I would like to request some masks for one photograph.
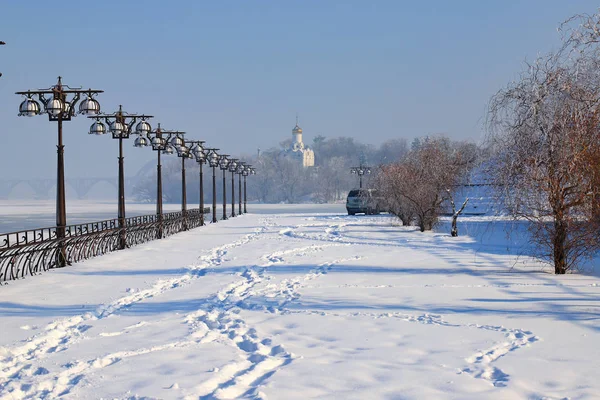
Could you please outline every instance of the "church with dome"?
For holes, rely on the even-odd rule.
[[[286,155],[293,157],[301,163],[303,167],[313,167],[315,162],[314,155],[314,151],[307,146],[303,143],[302,132],[302,128],[299,127],[298,122],[298,118],[296,118],[296,126],[292,129],[292,133],[293,139],[290,148],[285,150]]]

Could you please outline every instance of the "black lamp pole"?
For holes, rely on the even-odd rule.
[[[198,141],[198,145],[195,149],[194,153],[196,157],[196,160],[199,164],[199,178],[200,182],[199,195],[200,196],[199,203],[201,215],[201,225],[205,225],[204,214],[204,209],[205,205],[204,200],[203,170],[203,164],[209,163],[209,159],[213,149],[209,149],[202,147],[203,141]]]
[[[211,149],[207,151],[208,164],[213,170],[213,206],[212,213],[213,215],[212,222],[215,223],[217,222],[217,178],[216,171],[219,164],[219,156],[217,153],[217,149]]]
[[[0,45],[5,45],[6,43],[2,41],[0,41]],[[0,76],[1,78],[2,74],[0,71]]]
[[[229,170],[231,173],[231,217],[236,217],[235,210],[235,185],[234,178],[235,172],[237,169],[237,159],[231,159],[229,165]]]
[[[169,143],[170,135],[177,132],[163,130],[159,122],[156,129],[148,133],[147,138],[141,135],[135,140],[134,145],[136,147],[144,147],[151,145],[152,149],[157,152],[157,179],[156,202],[156,212],[158,225],[157,232],[157,238],[159,239],[163,237],[163,206],[162,183],[162,174],[161,153],[168,154],[172,154],[173,150]],[[167,135],[167,138],[166,138],[162,135]]]
[[[247,171],[244,171],[243,178],[244,176],[244,213],[247,213],[247,175],[248,175]]]
[[[121,104],[117,112],[110,114],[99,114],[95,116],[91,116],[87,117],[95,120],[90,129],[89,133],[99,135],[106,133],[106,127],[100,120],[104,120],[108,125],[113,138],[119,140],[119,152],[118,163],[119,167],[118,178],[118,222],[120,231],[119,236],[119,249],[124,249],[127,247],[126,242],[126,233],[124,181],[124,170],[123,139],[128,139],[132,131],[132,127],[138,119],[142,120],[136,125],[135,132],[140,137],[145,137],[152,129],[150,125],[146,120],[154,116],[142,114],[130,114],[123,111]]]
[[[362,188],[362,179],[365,174],[369,174],[372,172],[371,171],[370,167],[366,166],[364,166],[361,162],[359,166],[360,167],[352,167],[351,169],[351,173],[353,174],[357,174],[359,177],[359,188]]]
[[[62,79],[59,75],[57,84],[49,88],[15,93],[27,97],[19,106],[19,116],[33,116],[47,113],[50,121],[57,122],[58,133],[57,156],[56,223],[56,236],[59,240],[64,238],[66,233],[66,206],[64,172],[64,151],[62,125],[63,121],[70,121],[72,117],[76,115],[75,108],[83,93],[86,97],[79,106],[79,114],[94,115],[100,112],[100,104],[93,98],[96,94],[104,92],[100,90],[73,88],[62,84]],[[60,247],[55,260],[55,267],[63,267],[67,264],[65,249]],[[32,96],[38,96],[39,102],[34,100]],[[67,100],[68,95],[73,95],[70,101]],[[40,102],[44,107],[43,111],[40,106]],[[46,99],[46,94],[52,97]]]
[[[216,169],[219,165],[219,156],[216,152],[220,149],[210,149],[210,151],[207,155],[209,165],[212,169],[212,223],[217,223],[216,210]]]
[[[220,167],[223,172],[223,178],[222,176],[223,185],[222,189],[223,193],[223,213],[222,220],[227,220],[226,205],[226,173],[228,169],[229,163],[228,155],[221,155],[220,158],[220,162],[219,160]]]
[[[243,214],[242,207],[242,172],[244,171],[245,167],[244,163],[240,162],[238,166],[238,168],[236,172],[238,175],[238,215],[242,215]]]
[[[194,158],[190,151],[191,147],[195,142],[191,141],[185,141],[182,145],[177,148],[178,155],[182,160],[182,193],[181,197],[182,207],[183,230],[188,230],[187,202],[186,177],[185,160],[189,158]]]
[[[247,213],[247,177],[252,169],[250,165],[248,164],[247,164],[243,166],[241,173],[243,175],[244,179],[244,213]]]
[[[201,226],[205,225],[204,218],[204,201],[203,170],[203,166],[206,162],[206,155],[203,148],[202,150],[199,149],[196,155],[196,159],[199,165],[199,203],[200,213],[201,223],[200,221]],[[201,149],[201,144],[204,142],[198,142],[198,145]],[[197,155],[201,152],[201,156]]]

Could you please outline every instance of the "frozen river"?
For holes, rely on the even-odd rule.
[[[0,200],[0,233],[4,233],[38,228],[51,227],[55,225],[55,202],[46,200]],[[117,217],[117,202],[101,201],[80,201],[67,201],[67,224],[74,224],[112,219]],[[248,204],[248,212],[258,214],[307,213],[346,213],[345,204]],[[155,210],[155,204],[139,203],[126,203],[126,212],[128,217],[153,214]],[[179,211],[181,208],[180,204],[165,204],[163,208],[165,212]],[[222,214],[222,206],[217,204],[217,215],[219,219]],[[189,203],[188,208],[198,208],[197,204]],[[228,204],[228,215],[230,212],[230,204]],[[208,202],[205,206],[212,206]]]

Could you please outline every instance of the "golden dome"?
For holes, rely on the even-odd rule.
[[[300,134],[302,133],[302,129],[297,125],[299,124],[296,124],[292,131],[293,134]]]

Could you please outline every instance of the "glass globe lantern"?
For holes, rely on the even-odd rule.
[[[118,121],[113,121],[115,122],[110,123],[109,127],[111,134],[112,132],[113,137],[117,138],[125,133],[126,129],[127,129],[124,124]]]
[[[154,137],[151,142],[153,150],[164,150],[166,145],[166,139],[159,137]]]
[[[140,135],[135,139],[134,143],[134,147],[138,147],[139,148],[148,146],[149,141],[148,140],[145,136],[141,135]]]
[[[106,125],[98,120],[92,124],[89,131],[89,134],[102,135],[106,134]]]
[[[45,111],[50,115],[53,117],[56,117],[65,112],[67,107],[61,99],[53,98],[46,103],[45,107]]]
[[[136,125],[136,133],[142,135],[147,135],[152,129],[150,125],[147,121],[143,120]]]
[[[99,102],[91,97],[88,96],[87,98],[80,103],[79,108],[79,113],[85,115],[97,115],[100,111],[100,106]]]
[[[71,104],[66,102],[63,102],[63,114],[67,116],[71,116]]]
[[[230,172],[235,172],[237,170],[237,166],[238,166],[237,160],[233,159],[232,159],[228,166]]]
[[[219,163],[220,169],[225,170],[228,168],[229,160],[227,157],[228,156],[222,155],[219,161]]]
[[[200,142],[198,142],[196,146],[192,150],[198,162],[204,162],[206,161],[206,157],[204,152],[204,148],[202,146]]]
[[[180,148],[179,147],[184,145],[184,141],[183,140],[179,135],[174,135],[176,136],[173,136],[170,142],[171,145],[176,148]]]
[[[188,157],[190,151],[189,147],[182,143],[179,147],[176,148],[178,157]]]
[[[170,155],[174,153],[174,149],[173,146],[167,144],[163,150],[162,149],[162,153],[166,155]]]
[[[29,97],[28,97],[20,104],[19,109],[19,116],[25,116],[30,117],[35,116],[40,114],[40,106],[38,102]]]
[[[215,168],[213,167],[217,167],[219,164],[219,157],[217,153],[213,150],[210,154],[208,158],[209,166]]]

